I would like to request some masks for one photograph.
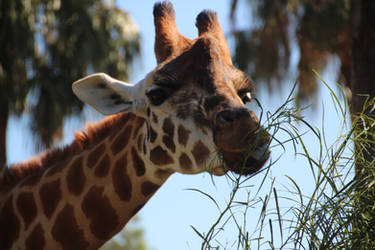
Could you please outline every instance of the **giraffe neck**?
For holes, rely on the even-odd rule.
[[[120,115],[112,119],[112,125],[100,126],[98,130],[95,125],[88,129],[88,136],[78,136],[72,146],[77,152],[68,147],[67,152],[52,153],[57,155],[61,154],[59,161],[45,167],[42,163],[50,163],[52,157],[47,155],[39,159],[33,159],[41,164],[30,167],[25,164],[17,168],[36,168],[33,170],[18,170],[19,180],[12,185],[5,186],[6,193],[3,192],[0,202],[0,249],[23,249],[26,244],[26,249],[51,249],[55,247],[65,249],[96,249],[124,227],[133,215],[137,213],[173,172],[156,168],[149,160],[144,159],[144,155],[150,153],[145,142],[151,137],[148,127],[144,119],[130,113]],[[74,146],[80,139],[81,151]]]

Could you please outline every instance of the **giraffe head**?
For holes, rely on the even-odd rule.
[[[157,62],[157,67],[138,83],[134,85],[117,80],[103,73],[93,74],[78,81],[73,84],[73,91],[81,100],[89,104],[102,113],[107,115],[127,111],[132,112],[144,118],[151,134],[148,138],[148,143],[152,145],[163,144],[159,152],[162,156],[167,151],[172,157],[177,164],[171,164],[174,171],[185,173],[197,173],[206,170],[218,175],[223,174],[228,170],[243,174],[252,174],[261,168],[269,157],[269,136],[261,126],[255,114],[244,105],[251,100],[252,82],[243,72],[233,66],[229,50],[215,12],[203,11],[197,16],[196,23],[198,30],[198,38],[191,40],[181,35],[176,27],[174,10],[172,4],[166,1],[154,5],[155,41],[155,54]]]

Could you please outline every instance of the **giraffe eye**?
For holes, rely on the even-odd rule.
[[[152,89],[147,92],[146,91],[146,95],[150,101],[152,105],[158,106],[162,104],[168,97],[169,96],[167,91],[165,89],[161,88],[154,88],[156,89]]]
[[[242,101],[246,104],[246,103],[251,102],[252,98],[251,93],[249,92],[248,92],[244,93],[244,94],[240,96]]]

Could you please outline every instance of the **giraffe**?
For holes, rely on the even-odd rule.
[[[73,91],[80,99],[108,117],[99,122],[88,124],[85,130],[77,133],[72,143],[65,148],[51,150],[36,156],[25,162],[13,165],[0,175],[0,249],[97,249],[125,226],[130,219],[137,213],[159,188],[173,173],[196,174],[207,171],[215,175],[223,175],[228,171],[248,175],[256,172],[265,164],[270,154],[268,147],[270,138],[254,113],[244,105],[251,100],[252,84],[250,78],[233,66],[228,48],[216,12],[202,11],[196,18],[198,37],[192,40],[182,36],[176,28],[174,8],[170,2],[164,1],[154,4],[155,46],[157,67],[136,84],[125,83],[102,73],[93,74],[73,83]]]

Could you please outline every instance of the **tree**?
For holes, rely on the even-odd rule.
[[[300,56],[298,66],[298,78],[299,92],[297,97],[304,99],[316,94],[317,78],[311,73],[312,69],[322,70],[327,63],[327,59],[335,55],[340,59],[341,65],[339,82],[346,87],[347,97],[351,105],[351,112],[353,117],[362,111],[366,100],[375,97],[375,83],[374,70],[375,66],[374,25],[371,15],[375,13],[372,1],[359,1],[339,0],[315,1],[309,0],[295,1],[291,0],[277,1],[267,0],[263,1],[253,0],[247,0],[254,5],[255,14],[262,24],[251,30],[234,30],[234,36],[236,41],[234,61],[241,68],[248,71],[255,79],[269,84],[273,81],[280,82],[282,77],[287,72],[290,59],[291,37],[296,37],[300,51]],[[372,144],[364,151],[366,158],[371,163],[373,154]],[[237,0],[232,0],[231,4],[234,18],[235,7],[237,6]],[[373,117],[373,111],[369,109],[365,114]]]
[[[235,52],[234,61],[240,68],[246,71],[257,81],[266,82],[270,91],[274,85],[279,85],[289,70],[291,51],[294,39],[300,51],[300,56],[298,64],[298,100],[304,100],[315,95],[317,90],[317,78],[311,73],[312,69],[320,70],[324,68],[329,58],[335,55],[341,60],[341,71],[340,82],[349,87],[351,76],[351,36],[350,13],[350,0],[329,0],[325,1],[303,0],[299,1],[289,0],[277,1],[267,0],[263,1],[255,0],[247,0],[253,14],[260,23],[249,30],[237,30],[234,25]],[[237,4],[237,0],[231,0],[232,19],[234,19]]]
[[[144,237],[144,233],[143,229],[140,228],[138,224],[139,220],[139,216],[135,216],[131,221],[126,227],[126,228],[121,231],[117,236],[113,238],[102,246],[99,250],[144,250],[149,249],[145,241]]]
[[[375,11],[375,2],[370,0],[360,0],[356,1],[352,1],[352,16],[353,44],[352,51],[353,55],[351,87],[352,93],[352,102],[351,111],[353,119],[363,112],[361,121],[356,128],[356,135],[359,139],[355,146],[356,160],[356,177],[359,183],[358,187],[356,191],[358,197],[356,201],[357,205],[354,210],[353,223],[353,249],[369,249],[373,248],[375,236],[375,218],[374,207],[375,187],[372,185],[375,181],[375,96],[375,22],[373,18]]]
[[[71,88],[72,82],[89,73],[103,71],[119,78],[126,79],[129,73],[130,65],[139,54],[139,35],[137,29],[128,13],[116,7],[116,0],[109,1],[95,0],[55,0],[51,1],[39,0],[2,0],[0,4],[0,76],[0,166],[5,166],[6,160],[6,139],[7,121],[11,114],[19,115],[29,111],[32,119],[30,126],[39,144],[49,146],[62,137],[62,125],[65,117],[80,114],[83,108],[82,104],[73,95]]]
[[[254,74],[256,79],[267,80],[274,78],[278,79],[280,72],[285,72],[289,63],[291,46],[290,33],[296,37],[301,54],[298,65],[299,75],[298,79],[299,89],[299,97],[305,98],[315,94],[316,90],[316,82],[310,70],[315,69],[319,70],[323,68],[328,58],[335,54],[341,61],[341,72],[340,83],[345,86],[354,128],[353,140],[355,144],[355,168],[354,191],[348,191],[349,199],[353,199],[351,215],[343,220],[350,228],[350,243],[353,249],[373,249],[375,234],[375,215],[374,211],[375,181],[375,22],[373,17],[375,13],[375,1],[369,0],[331,0],[319,1],[307,0],[295,1],[291,0],[275,1],[270,0],[260,1],[253,0],[255,12],[262,25],[250,31],[235,31],[236,47],[235,62],[241,67]],[[238,0],[232,0],[231,4],[234,12]],[[338,231],[329,232],[336,237]],[[341,211],[346,211],[351,209],[343,207]],[[331,201],[336,197],[330,197]],[[293,29],[295,23],[297,27]]]
[[[90,73],[102,71],[121,79],[127,79],[130,71],[130,66],[140,54],[139,33],[131,18],[130,14],[116,7],[116,0],[55,0],[51,1],[41,0],[1,0],[0,5],[0,68],[0,168],[6,166],[6,135],[8,119],[11,114],[19,116],[28,111],[32,117],[30,126],[38,143],[47,147],[62,138],[62,127],[64,118],[73,115],[80,115],[84,105],[72,94],[71,84],[76,80]],[[125,238],[133,237],[127,243],[131,249],[145,249],[143,239],[143,231],[138,228],[122,233]]]
[[[367,101],[375,98],[375,74],[374,70],[375,66],[375,22],[372,17],[375,13],[375,1],[369,1],[361,0],[359,1],[352,1],[352,17],[353,32],[352,36],[353,40],[352,51],[353,56],[351,82],[350,86],[352,93],[352,101],[351,112],[354,116],[362,111]],[[375,159],[375,144],[371,143],[365,151],[364,150],[366,162],[373,162]],[[375,112],[372,106],[364,111],[365,113],[370,119],[365,126],[370,128],[374,131],[371,118],[375,118]],[[370,142],[374,142],[375,138],[370,138]],[[364,129],[364,127],[359,127],[360,131]],[[357,171],[361,171],[358,168]]]

